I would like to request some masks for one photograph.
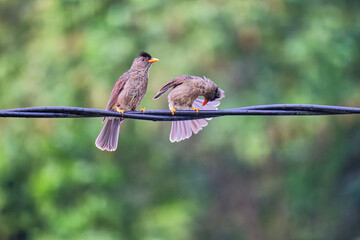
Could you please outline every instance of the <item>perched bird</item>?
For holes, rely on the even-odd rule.
[[[155,96],[154,99],[158,99],[163,94],[171,88],[173,88],[170,92],[168,96],[169,108],[174,116],[175,110],[189,110],[191,109],[196,111],[203,110],[216,110],[220,102],[214,100],[219,100],[226,96],[225,95],[224,91],[217,87],[216,83],[205,77],[202,78],[197,76],[182,75],[175,78],[164,86],[159,91]],[[197,120],[173,121],[170,134],[170,142],[177,142],[191,137],[192,133],[196,134],[209,123],[204,119],[195,119]],[[203,95],[204,99],[198,97]]]
[[[107,105],[106,110],[116,111],[122,113],[126,111],[135,111],[146,93],[148,83],[149,71],[151,64],[160,60],[152,58],[150,54],[146,52],[140,52],[139,56],[135,58],[129,71],[125,72],[117,81],[114,86]],[[116,150],[117,146],[120,127],[121,122],[125,119],[122,118],[111,117],[102,119],[105,121],[104,127],[97,138],[95,143],[98,148],[102,150],[112,151]],[[143,112],[145,109],[141,109]]]

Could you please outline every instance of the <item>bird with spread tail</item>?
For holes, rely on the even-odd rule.
[[[224,91],[219,88],[214,82],[204,76],[203,78],[196,76],[182,75],[175,78],[160,89],[158,93],[155,95],[154,99],[157,99],[171,88],[173,88],[168,95],[169,108],[174,116],[175,110],[194,110],[198,112],[200,110],[217,110],[217,106],[221,103],[218,100],[222,99],[225,95]],[[191,137],[192,133],[197,134],[204,127],[208,124],[206,120],[211,120],[209,119],[196,119],[194,120],[176,121],[172,121],[172,125],[169,139],[172,142],[177,142]],[[204,99],[198,97],[203,95]]]
[[[148,83],[149,74],[149,70],[153,62],[160,61],[156,58],[152,58],[150,54],[146,52],[140,52],[139,56],[135,58],[129,71],[125,72],[117,81],[114,86],[107,105],[106,110],[115,111],[123,113],[126,111],[134,111],[138,107],[146,92]],[[109,117],[102,120],[105,121],[104,127],[97,138],[95,143],[98,148],[102,150],[115,151],[117,147],[120,125],[125,118]],[[145,109],[141,109],[141,111],[145,111]]]

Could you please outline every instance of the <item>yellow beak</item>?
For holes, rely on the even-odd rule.
[[[156,58],[151,58],[151,59],[147,61],[150,63],[158,62],[160,60]]]

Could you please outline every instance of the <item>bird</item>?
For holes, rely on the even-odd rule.
[[[170,89],[172,89],[168,95],[169,108],[173,116],[177,110],[189,110],[191,109],[198,112],[200,110],[217,110],[217,106],[221,103],[219,100],[225,97],[225,92],[221,89],[212,81],[204,76],[203,78],[196,76],[186,75],[182,75],[175,78],[162,87],[154,97],[154,100],[158,98]],[[196,134],[206,126],[209,119],[197,119],[193,120],[177,121],[172,121],[172,124],[169,138],[171,142],[178,142],[191,137],[192,133]],[[205,98],[199,98],[199,96],[203,96]]]
[[[124,113],[126,111],[135,111],[139,105],[145,94],[147,89],[149,74],[149,70],[153,63],[160,60],[156,58],[152,58],[149,53],[142,51],[134,60],[129,70],[119,77],[113,88],[107,105],[106,110]],[[114,151],[117,149],[120,125],[124,120],[124,118],[119,117],[110,117],[106,118],[103,118],[104,126],[97,138],[95,144],[100,150]],[[141,109],[141,111],[145,111],[145,109]]]

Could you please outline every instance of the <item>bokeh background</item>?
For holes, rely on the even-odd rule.
[[[0,239],[43,240],[74,239],[101,239],[178,240],[213,239],[268,240],[309,239],[360,239],[360,116],[274,117],[248,117],[225,117],[213,119],[202,132],[181,143],[169,143],[170,123],[129,120],[122,124],[118,150],[112,153],[99,151],[93,144],[102,127],[101,119],[0,119]],[[360,13],[360,2],[355,0],[209,0],[191,1],[131,0],[125,1],[101,0],[0,0],[0,109],[36,106],[74,106],[104,109],[113,86],[118,77],[128,69],[140,50],[146,50],[159,59],[151,68],[148,92],[140,106],[149,109],[167,109],[167,100],[165,96],[156,101],[151,100],[160,87],[179,74],[205,75],[215,81],[227,94],[220,104],[221,109],[253,105],[282,103],[295,104],[321,104],[360,107]]]

